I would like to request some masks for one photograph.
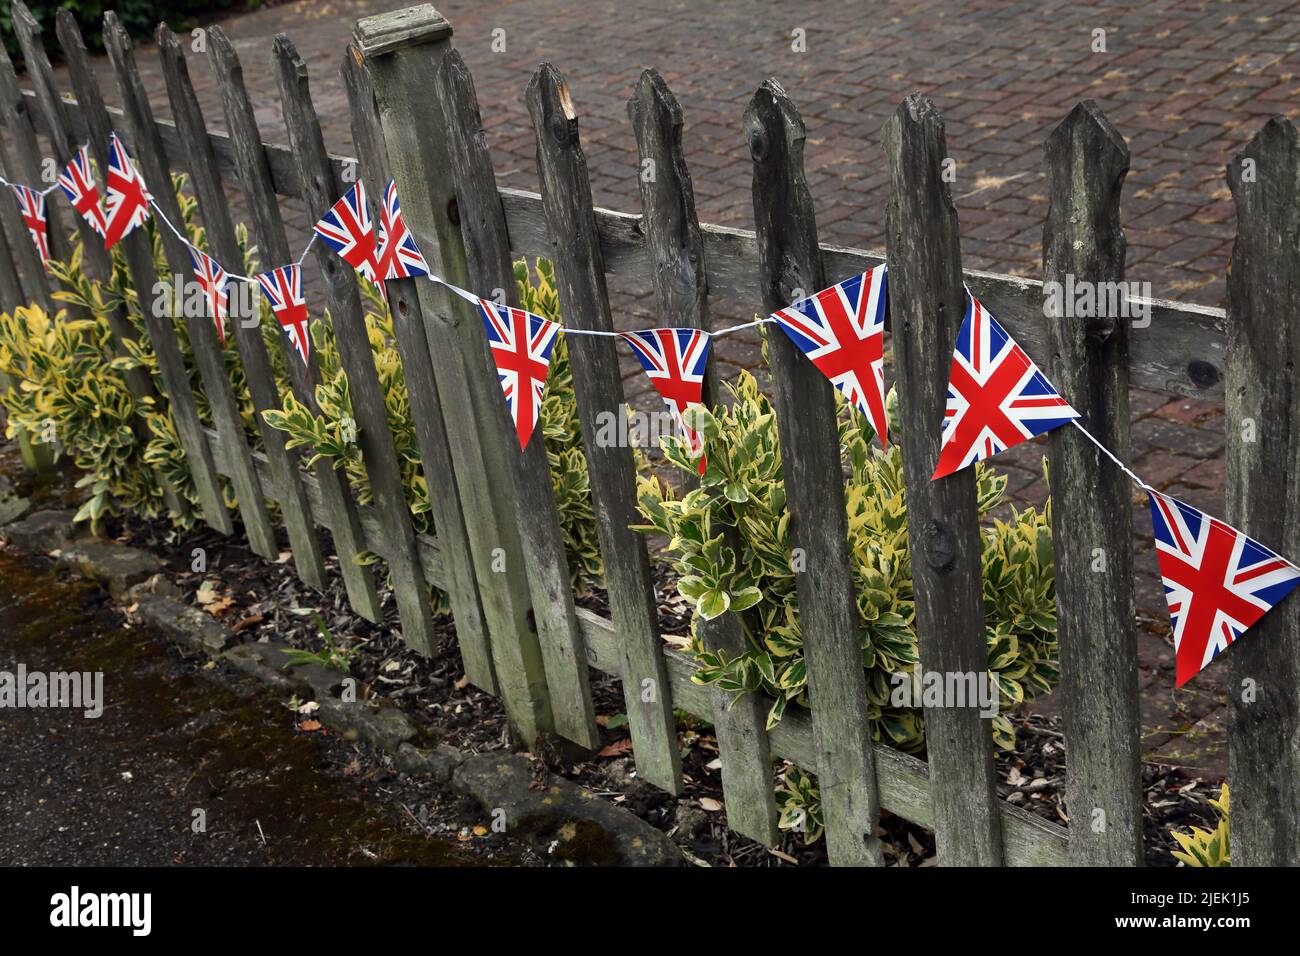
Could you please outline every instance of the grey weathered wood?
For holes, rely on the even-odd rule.
[[[634,466],[631,448],[608,445],[597,438],[601,413],[620,415],[625,399],[613,338],[599,336],[569,336],[568,346],[612,613],[621,636],[624,658],[623,687],[638,774],[661,788],[677,794],[683,789],[671,694],[658,637],[656,604],[645,542],[630,526],[637,522]],[[562,313],[569,328],[609,332],[613,329],[585,159],[579,140],[577,117],[564,80],[554,66],[542,64],[529,82],[527,101],[537,140],[537,157],[544,205],[554,242],[552,249]]]
[[[33,246],[19,216],[6,215],[0,218],[0,308],[9,313],[27,302],[10,240],[11,234],[16,242],[26,241]],[[4,202],[2,206],[7,213],[16,213],[16,203]],[[0,156],[0,175],[4,175],[4,160]],[[17,226],[13,222],[13,218],[18,218]]]
[[[1058,625],[1067,752],[1067,803],[1071,813],[1069,853],[1073,865],[1137,866],[1143,863],[1140,729],[1132,543],[1131,487],[1129,480],[1075,427],[1053,430],[1050,439],[1053,532]],[[1045,145],[1050,203],[1043,238],[1044,282],[1106,283],[1123,281],[1126,243],[1120,220],[1120,193],[1130,160],[1124,140],[1092,100],[1081,103],[1052,132]],[[1128,322],[1119,316],[1078,317],[1052,314],[1044,307],[1054,346],[1044,366],[1050,379],[1079,413],[1091,433],[1124,460],[1129,457]]]
[[[887,228],[888,279],[894,356],[902,421],[902,440],[920,665],[925,672],[984,675],[988,666],[983,610],[981,548],[973,468],[931,481],[938,457],[953,343],[965,309],[956,211],[941,169],[947,155],[942,118],[929,100],[913,93],[897,109],[885,126],[885,147],[892,179]],[[938,857],[944,865],[1002,865],[1003,855],[989,725],[973,707],[925,707],[925,725]]]
[[[641,173],[639,180],[647,247],[650,251],[657,313],[661,324],[707,329],[711,326],[703,242],[695,207],[693,188],[682,145],[683,114],[679,104],[657,71],[646,70],[628,102],[628,111],[638,145]],[[765,725],[767,705],[761,695],[751,694],[738,698],[712,687],[712,717],[722,763],[722,782],[728,825],[734,830],[770,846],[779,841],[770,747]],[[697,631],[706,648],[736,658],[749,650],[739,615],[729,612],[712,620],[697,620]],[[707,407],[719,401],[716,360],[707,364],[702,398]],[[723,544],[739,558],[742,552],[735,528],[722,527]]]
[[[1222,375],[1226,345],[1223,309],[1156,298],[1132,297],[1130,303],[1151,307],[1152,322],[1132,339],[1130,353],[1132,387],[1168,392],[1220,404],[1224,395]],[[969,269],[962,273],[973,291],[1030,354],[1043,354],[1050,346],[1046,326],[1041,322],[1042,281]],[[758,246],[753,232],[730,227],[702,224],[711,294],[737,304],[742,309],[762,310],[762,302],[752,280],[758,268]],[[639,216],[598,207],[595,211],[600,247],[608,274],[641,277],[649,274],[649,257]],[[552,241],[538,193],[505,187],[499,189],[506,213],[514,256],[548,256]],[[827,244],[821,246],[827,276],[842,278],[866,271],[884,262],[879,253]],[[277,194],[293,197],[302,195],[292,153],[285,145],[267,143],[264,148]],[[158,119],[158,139],[167,159],[184,164],[184,150],[173,123]],[[221,131],[209,132],[223,175],[232,173],[236,164],[229,137]],[[330,157],[337,172],[356,161],[348,157]],[[73,103],[72,117],[76,126],[81,119]]]
[[[540,425],[522,454],[509,434],[500,437],[515,499],[520,539],[557,733],[586,747],[594,748],[599,742],[590,688],[586,654],[578,624],[556,500]],[[452,50],[439,67],[437,92],[447,132],[447,148],[455,185],[461,229],[465,247],[470,289],[503,290],[505,304],[518,307],[518,296],[509,249],[509,239],[471,75],[458,52]],[[484,374],[495,375],[486,355],[481,356]]]
[[[70,160],[77,145],[55,82],[43,41],[41,28],[25,5],[17,3],[13,11],[15,32],[19,39],[29,77],[35,88],[38,111],[43,117],[55,158],[61,166]],[[73,212],[73,218],[83,243],[82,262],[87,275],[101,282],[107,281],[113,269],[111,256],[103,246],[103,241],[80,215]],[[85,49],[75,22],[67,10],[61,10],[63,26],[59,35],[66,49],[73,78],[85,87],[86,63]],[[123,304],[109,310],[105,317],[112,333],[118,355],[126,355],[125,342],[137,340],[138,336]],[[147,372],[139,367],[125,370],[121,377],[138,405],[154,401],[156,392]],[[167,506],[174,514],[185,514],[189,508],[155,468],[153,474],[163,493]],[[150,437],[148,426],[142,417],[137,416],[130,423],[138,441],[142,446]],[[94,100],[98,98],[98,88],[90,84],[89,113],[94,114]],[[47,196],[47,218],[50,210],[56,191]],[[61,228],[52,216],[48,223],[50,229]]]
[[[236,164],[236,172],[248,202],[252,236],[267,269],[294,261],[271,179],[254,114],[243,82],[242,65],[220,25],[208,29],[208,50],[220,90]],[[383,619],[372,568],[354,560],[365,548],[357,510],[344,473],[322,458],[313,467],[328,520],[322,522],[330,528],[349,602],[355,611],[373,622]],[[312,349],[305,364],[284,335],[279,336],[292,389],[298,401],[314,414],[320,413],[314,390],[320,381],[319,358]]]
[[[456,477],[422,309],[413,278],[386,282],[385,287],[410,400],[419,453],[430,493],[431,513],[446,562],[445,580],[465,672],[473,684],[496,695],[500,689],[494,671],[489,630],[482,606]],[[391,172],[368,73],[350,48],[344,55],[341,72],[351,105],[352,125],[364,182],[373,203],[381,203]]]
[[[326,285],[326,294],[341,361],[347,376],[360,446],[376,507],[392,550],[388,562],[404,639],[419,652],[432,656],[436,651],[428,589],[418,562],[414,532],[393,440],[388,428],[384,399],[373,360],[354,270],[322,243],[315,244],[316,257]],[[329,209],[344,190],[328,160],[319,121],[311,101],[306,67],[288,38],[282,34],[275,37],[272,61],[278,80],[286,126],[306,193],[304,200],[309,219],[314,222]]]
[[[170,414],[185,453],[205,524],[222,534],[233,533],[233,525],[208,443],[204,440],[191,383],[170,317],[142,304],[142,311],[170,405]],[[171,183],[161,153],[147,140],[154,129],[149,103],[138,80],[130,40],[112,12],[105,14],[103,37],[116,74],[126,112],[116,121],[120,135],[135,140],[136,155],[147,183]],[[151,244],[140,229],[124,238],[123,249],[133,281],[144,296],[152,295],[153,285],[149,277],[157,279]],[[103,122],[116,122],[106,110],[98,112],[87,105],[79,108],[89,134]],[[169,187],[156,191],[171,196]],[[173,259],[173,272],[180,268]]]
[[[28,101],[18,88],[13,68],[6,51],[0,48],[0,120],[11,132],[14,154],[10,154],[10,144],[0,140],[0,174],[13,182],[46,185],[39,178],[39,161],[34,128],[27,114]],[[9,239],[13,263],[21,285],[20,301],[35,302],[48,312],[51,305],[50,282],[36,247],[31,240],[16,203],[5,201],[0,209],[0,220]],[[57,228],[57,218],[52,215],[52,206],[47,200],[47,227],[52,234]]]
[[[227,446],[227,454],[234,467],[230,478],[236,494],[238,508],[252,551],[265,558],[275,561],[279,551],[261,487],[252,464],[248,439],[226,369],[222,346],[212,319],[207,316],[185,316],[195,361],[199,370],[218,433]],[[192,96],[186,67],[172,36],[165,24],[160,24],[157,36],[161,65],[173,114],[180,116],[193,107],[188,101]],[[173,270],[184,276],[186,282],[194,281],[192,260],[186,250],[183,269],[177,269],[179,255],[169,256]],[[159,194],[171,195],[170,188],[153,186],[150,191],[163,207],[167,206]],[[164,172],[155,179],[145,174],[147,183],[170,183],[169,174]],[[144,144],[137,144],[137,157],[143,159]],[[179,213],[170,220],[180,225]],[[171,231],[160,224],[164,236]],[[184,244],[174,240],[184,249]]]
[[[1228,277],[1228,357],[1226,381],[1227,520],[1238,529],[1294,560],[1300,552],[1300,470],[1300,423],[1295,373],[1300,344],[1300,138],[1290,120],[1275,116],[1226,167],[1237,214],[1237,230]],[[1234,866],[1294,866],[1300,863],[1300,632],[1299,598],[1294,592],[1246,632],[1226,653],[1229,661],[1229,776],[1232,787],[1232,861]]]
[[[834,865],[882,865],[882,846],[874,833],[880,812],[870,735],[867,696],[859,636],[860,626],[848,549],[848,530],[833,387],[783,332],[775,331],[768,336],[769,359],[774,375],[776,409],[793,546],[805,560],[793,561],[799,602],[799,622],[804,644],[816,757],[814,765],[821,791],[829,860]],[[804,123],[780,83],[769,78],[759,88],[744,114],[744,132],[753,163],[753,200],[760,258],[759,284],[765,313],[773,312],[827,285],[818,243],[814,209],[803,168]]]
[[[326,576],[321,548],[300,481],[299,455],[286,449],[286,435],[268,424],[263,417],[265,412],[282,408],[260,326],[260,291],[255,286],[246,290],[253,304],[251,316],[243,309],[244,298],[235,295],[234,284],[240,280],[229,280],[229,312],[226,323],[236,342],[263,445],[284,493],[279,502],[298,578],[318,590],[325,586]],[[207,135],[206,124],[191,83],[185,57],[174,34],[163,24],[158,29],[158,43],[164,62],[173,114],[189,152],[190,182],[198,202],[210,254],[230,272],[242,273],[243,261],[235,227]]]
[[[482,319],[474,309],[436,284],[421,281],[415,285],[440,396],[460,398],[457,413],[444,416],[479,592],[489,631],[496,677],[513,724],[526,740],[555,731],[542,655],[533,615],[516,514],[517,504],[505,479],[507,442],[515,440],[496,374],[489,371]],[[462,286],[468,285],[463,240],[455,219],[455,193],[445,145],[446,133],[436,98],[436,69],[448,50],[446,23],[430,7],[421,7],[421,18],[391,14],[359,20],[352,39],[370,74],[393,175],[401,192],[405,219],[433,272]],[[397,27],[406,40],[395,49],[389,41]],[[411,108],[424,97],[428,108]]]

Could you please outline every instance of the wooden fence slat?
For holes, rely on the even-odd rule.
[[[354,270],[322,243],[317,243],[314,251],[326,285],[326,295],[340,357],[348,382],[360,446],[376,507],[392,550],[388,563],[404,639],[411,646],[427,656],[437,653],[428,589],[418,562],[414,532],[394,444],[388,428],[384,399],[372,355]],[[321,128],[310,97],[306,67],[288,38],[283,33],[274,38],[273,66],[278,78],[285,123],[306,189],[305,204],[310,221],[319,220],[343,191],[326,154]]]
[[[300,481],[299,455],[286,449],[286,434],[268,425],[262,413],[282,408],[260,325],[262,292],[253,284],[241,294],[234,287],[228,288],[228,334],[233,334],[254,408],[256,424],[269,460],[281,487],[280,507],[298,577],[313,588],[322,589],[327,581],[321,548]],[[243,272],[243,261],[227,198],[209,143],[205,121],[189,78],[187,61],[174,34],[163,24],[158,27],[159,48],[169,76],[168,88],[174,117],[189,151],[190,182],[198,202],[210,254],[222,262],[227,271]],[[252,302],[252,315],[245,310],[245,302]],[[267,263],[268,268],[284,263]]]
[[[269,560],[277,560],[279,551],[261,487],[253,467],[248,439],[225,366],[224,353],[211,317],[186,315],[186,319],[195,361],[201,376],[218,434],[226,446],[228,459],[232,466],[230,477],[247,538],[254,553]],[[179,61],[166,42],[170,33],[164,24],[160,24],[157,37],[161,64],[168,95],[174,115],[181,115],[185,108],[185,91],[188,87],[188,78],[183,61]],[[160,195],[171,195],[169,172],[153,180],[145,173],[147,183],[156,183],[150,190],[161,205],[167,206]],[[193,264],[186,250],[183,269],[177,269],[179,256],[170,259],[173,271],[184,276],[187,284],[193,281]],[[137,144],[136,159],[143,155],[144,144]],[[171,231],[160,222],[159,227],[165,235]],[[172,220],[180,227],[178,212]]]
[[[816,756],[815,769],[820,786],[829,860],[834,865],[883,865],[883,849],[875,833],[879,811],[854,584],[849,560],[847,515],[833,387],[783,332],[768,335],[769,357],[773,372],[777,418],[793,545],[804,561],[792,560],[799,600],[799,621],[805,652]],[[803,170],[804,123],[781,85],[771,78],[760,86],[744,115],[744,129],[753,164],[753,199],[760,263],[759,283],[768,314],[827,285],[818,244],[814,208]]]
[[[54,81],[52,68],[44,46],[42,27],[21,0],[15,0],[12,13],[12,26],[22,51],[27,74],[34,87],[36,114],[40,119],[56,160],[61,167],[70,160],[74,147],[75,133],[68,122],[63,103]],[[71,212],[71,217],[83,244],[83,266],[87,275],[98,281],[106,281],[112,273],[111,255],[104,249],[102,240],[79,214]],[[50,238],[56,240],[50,251],[57,258],[65,258],[70,249],[56,212],[63,202],[62,192],[47,195],[47,212]],[[107,316],[119,354],[125,354],[121,344],[136,337],[123,307],[112,309]],[[129,369],[122,375],[131,393],[138,399],[151,393],[152,387],[143,369]],[[69,312],[89,317],[89,313],[81,307],[68,305]]]
[[[1143,862],[1140,732],[1130,482],[1077,428],[1054,429],[1050,437],[1053,542],[1067,757],[1067,803],[1071,816],[1069,851],[1073,865],[1138,866]],[[1125,141],[1092,100],[1078,104],[1045,142],[1050,202],[1043,238],[1044,282],[1102,283],[1123,281],[1126,243],[1120,223],[1120,192],[1130,161]],[[1048,377],[1081,415],[1091,433],[1124,460],[1129,457],[1128,324],[1120,316],[1075,317],[1064,314],[1047,318],[1054,346]]]
[[[70,160],[77,144],[54,80],[51,65],[44,46],[42,29],[25,5],[16,2],[13,11],[13,26],[23,52],[28,75],[35,89],[38,112],[42,117],[55,158],[61,166]],[[103,282],[110,280],[113,268],[111,254],[103,248],[102,240],[82,217],[73,212],[73,218],[83,243],[83,265],[90,278]],[[123,303],[110,310],[106,317],[119,355],[126,355],[125,343],[137,339],[138,335]],[[146,369],[131,368],[122,372],[122,378],[133,398],[142,405],[156,398],[156,391]],[[75,23],[69,11],[61,10],[63,22],[72,26],[70,34],[66,25],[63,29],[75,74],[84,79],[85,50]],[[161,490],[168,509],[175,514],[185,514],[190,509],[156,468],[152,473]],[[143,444],[151,438],[148,427],[142,416],[137,416],[130,422],[138,442]],[[50,214],[54,192],[47,195],[47,214],[50,231],[60,228]],[[70,311],[86,314],[80,306]]]
[[[989,667],[983,611],[981,547],[973,469],[931,481],[938,455],[954,338],[964,315],[965,295],[962,282],[957,216],[941,169],[946,153],[942,118],[929,100],[913,93],[898,108],[885,125],[885,143],[892,181],[886,234],[892,337],[902,423],[902,442],[920,664],[923,672],[983,676]],[[989,724],[974,707],[925,707],[924,715],[938,857],[943,865],[1002,865],[1003,853]]]
[[[44,186],[39,177],[39,155],[36,150],[35,132],[27,115],[28,101],[19,90],[13,68],[6,51],[0,48],[0,120],[11,132],[15,154],[10,154],[9,145],[0,138],[0,174],[11,181]],[[38,252],[28,233],[15,202],[5,202],[0,210],[4,228],[9,238],[12,256],[21,284],[21,299],[25,302],[34,302],[49,312],[51,305],[49,282]],[[55,231],[57,221],[47,198],[47,228],[51,234]]]
[[[1130,344],[1131,386],[1222,404],[1224,396],[1222,373],[1226,346],[1223,309],[1136,295],[1129,303],[1151,308],[1151,325]],[[973,291],[1030,354],[1043,354],[1050,346],[1047,330],[1041,319],[1043,293],[1041,280],[969,269],[962,272]],[[761,310],[763,305],[752,280],[758,268],[758,244],[752,231],[702,223],[710,291],[746,310]],[[595,211],[597,234],[608,275],[647,276],[648,256],[639,215],[597,207]],[[503,187],[499,189],[508,222],[513,256],[549,256],[552,242],[539,193]],[[822,243],[824,266],[828,276],[843,278],[871,269],[885,261],[879,253]],[[302,191],[291,151],[285,145],[266,143],[264,149],[276,191],[283,196],[298,197]],[[185,152],[173,123],[157,120],[158,140],[166,158],[183,164]],[[209,131],[223,175],[234,171],[235,161],[229,137],[222,131]],[[347,157],[331,156],[331,164],[339,171],[355,161]],[[81,120],[78,112],[71,114],[75,125]]]
[[[647,248],[650,252],[657,313],[662,324],[707,329],[711,326],[703,242],[695,207],[692,181],[682,146],[683,113],[678,102],[656,70],[646,70],[627,106],[638,146],[641,173],[639,180]],[[736,831],[772,847],[780,840],[772,763],[766,723],[767,704],[761,694],[749,694],[739,698],[713,687],[710,691],[728,825]],[[698,620],[696,628],[705,647],[734,659],[750,650],[739,615],[732,611],[711,620]],[[707,364],[702,396],[708,408],[720,401],[716,359]],[[740,539],[733,527],[722,527],[723,544],[742,560]]]
[[[444,419],[481,600],[488,627],[496,678],[514,726],[529,744],[537,733],[553,733],[555,728],[541,650],[532,608],[514,501],[506,482],[505,445],[512,437],[497,375],[489,372],[482,318],[472,307],[432,283],[420,282],[413,303],[419,304],[440,396],[457,396],[462,403]],[[353,40],[369,71],[392,172],[402,194],[404,216],[433,273],[464,286],[468,283],[462,237],[454,218],[455,194],[445,146],[446,134],[435,96],[437,66],[446,53],[450,28],[431,6],[422,6],[403,12],[362,19],[356,25]],[[399,47],[390,44],[389,25],[406,17],[408,28]],[[428,108],[411,108],[424,97]]]
[[[488,627],[480,597],[458,484],[454,472],[442,404],[425,328],[425,320],[413,278],[385,283],[398,347],[402,359],[420,456],[429,490],[436,533],[445,558],[445,578],[465,673],[474,685],[500,697]],[[370,80],[352,47],[344,53],[341,72],[351,105],[353,135],[364,180],[372,203],[381,203],[391,172]]]
[[[15,229],[12,220],[18,218],[17,205],[6,196],[0,196],[0,206],[7,212],[0,223],[0,311],[11,313],[29,301],[24,294],[23,286],[11,247],[6,228],[16,237],[15,242],[32,244],[20,219]],[[14,432],[25,467],[29,470],[38,472],[47,470],[52,465],[53,451],[50,445],[41,441],[39,436],[31,436],[25,428],[14,424]],[[0,393],[16,384],[9,375],[0,372]],[[4,157],[0,154],[0,175],[4,174]]]
[[[142,311],[170,405],[170,414],[186,456],[186,461],[196,488],[204,523],[221,534],[232,534],[234,525],[224,499],[220,479],[208,443],[204,439],[193,390],[170,316],[160,314],[141,303]],[[137,158],[147,182],[166,184],[155,192],[170,194],[170,178],[160,152],[147,140],[154,127],[148,102],[139,83],[129,38],[111,11],[105,14],[103,35],[126,108],[122,118],[126,126],[118,133],[134,140]],[[151,243],[139,229],[123,239],[128,268],[136,287],[146,296],[152,293],[151,277],[157,278]],[[82,105],[79,109],[89,131],[96,128],[96,111]],[[103,110],[104,122],[113,122],[112,115]],[[174,271],[180,268],[175,259],[170,259]]]
[[[630,526],[638,521],[635,497],[635,470],[631,448],[598,440],[601,414],[623,415],[625,399],[613,337],[571,335],[567,340],[612,615],[621,636],[625,663],[622,682],[638,775],[675,795],[683,789],[671,695],[658,634],[655,594],[645,542]],[[564,77],[553,66],[543,63],[528,85],[527,101],[537,140],[537,156],[544,206],[555,243],[552,250],[562,314],[569,328],[610,332],[613,325],[596,231],[586,162],[579,139],[577,118]]]
[[[1293,559],[1300,553],[1300,469],[1300,424],[1296,418],[1300,397],[1294,378],[1300,353],[1300,267],[1295,240],[1300,231],[1300,138],[1290,120],[1276,116],[1228,163],[1227,176],[1236,207],[1237,229],[1228,276],[1228,358],[1226,379],[1227,521],[1263,544]],[[1299,594],[1293,593],[1251,628],[1229,649],[1229,778],[1231,782],[1232,866],[1294,866],[1300,864],[1300,640]]]
[[[547,455],[539,426],[525,450],[519,454],[507,435],[502,439],[514,497],[522,549],[557,733],[585,747],[593,748],[599,745],[584,644],[578,625],[559,512],[555,501]],[[481,117],[472,78],[459,53],[453,49],[440,64],[437,91],[447,132],[446,144],[453,174],[471,289],[503,290],[505,304],[519,305],[504,214],[496,188],[494,169],[482,129]],[[485,374],[495,375],[485,354],[482,359]]]
[[[221,27],[214,24],[208,31],[209,56],[216,74],[235,156],[237,176],[248,202],[252,234],[266,268],[294,261],[261,145],[260,134],[244,84],[240,60]],[[353,560],[366,549],[356,508],[345,474],[323,458],[313,466],[325,514],[321,523],[330,529],[350,607],[366,619],[377,622],[383,618],[372,569]],[[320,413],[314,390],[320,381],[319,359],[314,349],[309,351],[305,365],[283,335],[280,340],[294,396],[315,415]]]

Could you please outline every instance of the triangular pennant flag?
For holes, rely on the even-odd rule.
[[[57,182],[73,207],[102,239],[106,234],[106,222],[98,188],[95,182],[91,167],[89,145],[84,143],[58,177]]]
[[[275,317],[305,365],[310,353],[310,339],[308,329],[308,312],[303,291],[301,266],[289,265],[256,276],[259,285],[270,304]]]
[[[16,196],[23,221],[27,227],[41,260],[47,271],[49,256],[48,229],[46,215],[46,199],[44,193],[27,186],[19,185],[11,185]]]
[[[789,337],[851,404],[867,417],[880,438],[882,447],[887,447],[887,428],[883,374],[883,338],[886,307],[886,267],[882,265],[794,303],[773,316]]]
[[[686,438],[693,453],[700,453],[702,443],[698,434],[686,425],[684,414],[689,405],[701,403],[703,383],[711,341],[709,333],[695,328],[659,328],[642,331],[619,333],[631,345],[638,360],[671,412],[681,432]],[[705,460],[701,457],[700,474],[705,471]]]
[[[1172,621],[1176,656],[1176,685],[1181,687],[1300,583],[1300,569],[1242,532],[1178,500],[1156,492],[1149,492],[1157,555]]]
[[[105,207],[105,248],[109,249],[133,230],[144,223],[149,217],[149,203],[153,200],[139,172],[134,166],[124,145],[114,132],[110,138]]]
[[[406,225],[401,213],[395,181],[390,180],[385,192],[385,200],[380,212],[379,243],[377,274],[383,280],[429,275],[429,268]]]
[[[363,185],[359,181],[333,205],[315,225],[314,231],[330,248],[372,283],[379,284],[377,240],[373,227]]]
[[[540,418],[543,394],[551,354],[561,326],[521,309],[498,305],[492,301],[480,298],[479,303],[493,358],[521,448],[525,448]]]
[[[190,253],[195,267],[195,277],[203,292],[210,314],[213,319],[220,339],[223,345],[225,341],[224,320],[228,311],[228,296],[226,288],[228,277],[224,269],[214,259],[191,246]]]
[[[948,475],[1079,417],[1009,334],[969,293],[964,320],[957,337],[951,369],[939,459],[932,480]]]

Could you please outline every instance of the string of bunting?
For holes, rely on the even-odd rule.
[[[49,259],[46,195],[58,188],[109,249],[154,214],[188,247],[208,309],[223,342],[230,280],[257,283],[295,351],[305,363],[310,353],[309,318],[302,285],[302,262],[318,239],[381,290],[387,280],[425,276],[478,308],[520,447],[525,448],[538,424],[551,355],[560,334],[615,337],[629,344],[705,473],[702,439],[688,424],[685,410],[702,402],[702,386],[713,338],[770,323],[777,325],[853,407],[867,417],[885,449],[888,442],[883,358],[888,266],[881,265],[800,300],[766,318],[715,330],[660,328],[627,332],[567,329],[540,316],[483,298],[433,274],[403,220],[395,182],[389,181],[374,225],[364,187],[357,182],[321,217],[298,260],[251,277],[229,272],[191,242],[154,201],[116,132],[110,138],[105,196],[101,203],[87,145],[82,145],[51,187],[41,189],[0,180],[12,190],[43,264]],[[1182,687],[1300,583],[1300,567],[1230,525],[1151,487],[1083,426],[1079,416],[1014,339],[967,288],[965,315],[954,346],[938,462],[932,480],[945,477],[1063,425],[1074,426],[1148,495],[1159,564],[1173,626],[1177,686]]]

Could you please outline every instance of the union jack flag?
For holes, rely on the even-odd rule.
[[[968,293],[964,321],[958,334],[951,368],[940,454],[932,480],[948,475],[1079,417],[1003,327]]]
[[[149,218],[149,203],[153,200],[139,172],[134,166],[124,145],[116,134],[112,133],[110,139],[107,177],[105,225],[105,249],[110,248]]]
[[[1156,492],[1149,493],[1158,560],[1172,620],[1176,657],[1176,685],[1181,687],[1274,606],[1300,582],[1300,569],[1238,530],[1178,500]]]
[[[498,371],[500,383],[515,426],[521,449],[525,448],[539,420],[546,377],[549,370],[549,360],[560,329],[559,325],[521,309],[502,306],[489,300],[478,298],[493,358]]]
[[[289,265],[255,276],[280,326],[287,335],[305,365],[308,361],[310,342],[308,327],[309,318],[302,285],[302,271],[299,265]]]
[[[224,320],[228,311],[228,294],[226,288],[228,277],[224,269],[214,259],[197,249],[190,247],[190,253],[194,266],[196,279],[202,288],[209,312],[214,321],[221,343],[225,343]]]
[[[642,367],[667,405],[693,453],[698,453],[703,446],[698,433],[687,427],[684,416],[687,406],[701,403],[703,382],[711,341],[708,332],[691,328],[659,328],[642,331],[619,333],[631,346]],[[702,456],[699,473],[704,473],[705,463]]]
[[[106,235],[106,222],[98,188],[92,173],[89,146],[84,143],[58,177],[57,182],[73,207],[101,238]]]
[[[801,300],[775,313],[774,317],[789,337],[850,403],[866,416],[879,436],[882,447],[888,446],[883,371],[883,338],[886,307],[886,267],[882,265]]]
[[[16,195],[22,218],[28,229],[43,264],[48,272],[49,247],[46,214],[46,201],[44,193],[27,186],[19,185],[10,186]]]
[[[395,181],[390,180],[385,192],[385,202],[380,212],[379,245],[377,272],[383,280],[409,277],[429,274],[428,266],[405,224],[400,208]]]
[[[377,243],[363,185],[359,181],[333,205],[315,225],[314,231],[328,246],[372,283],[379,284],[382,275],[379,271]]]

